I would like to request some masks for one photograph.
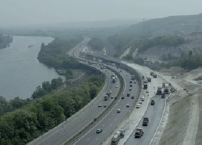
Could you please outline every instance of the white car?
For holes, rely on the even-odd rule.
[[[117,113],[120,113],[122,111],[119,109],[117,109]]]
[[[137,109],[140,108],[140,104],[137,104],[136,107]]]
[[[144,101],[144,97],[143,98],[142,96],[141,101]]]
[[[118,85],[116,85],[116,88],[118,88]]]
[[[126,104],[126,107],[129,108],[129,104]]]

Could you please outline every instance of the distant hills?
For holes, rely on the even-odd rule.
[[[153,36],[165,35],[166,34],[174,35],[182,33],[190,33],[194,31],[202,31],[202,14],[198,14],[199,15],[176,16],[171,16],[163,18],[159,18],[141,22],[141,23],[136,24],[131,26],[126,30],[122,33],[125,34],[132,35],[149,34]]]

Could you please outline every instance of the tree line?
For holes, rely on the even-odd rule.
[[[99,92],[103,86],[105,81],[105,76],[101,75],[93,75],[88,79],[86,83],[76,88],[72,88],[62,92],[52,92],[48,94],[43,97],[36,100],[34,102],[12,112],[7,113],[0,118],[0,145],[23,145],[46,132],[62,122],[67,118],[68,118],[83,107],[95,97]]]
[[[67,53],[70,50],[81,40],[74,39],[76,40],[61,40],[58,38],[52,41],[52,42],[45,46],[42,42],[41,47],[41,49],[39,53],[38,54],[38,60],[46,65],[50,67],[53,67],[57,69],[74,69],[79,68],[80,64],[79,63],[76,59],[73,58],[68,56]]]
[[[6,36],[0,33],[0,49],[5,48],[13,41],[13,37],[11,36]]]
[[[19,97],[15,97],[15,98],[8,101],[2,96],[0,96],[0,117],[4,115],[4,114],[15,110],[24,106],[33,102],[33,100],[34,100],[43,96],[51,92],[52,91],[56,90],[61,84],[62,86],[63,81],[60,77],[56,79],[52,79],[51,83],[48,81],[46,81],[42,83],[42,86],[38,86],[32,95],[31,98],[23,99],[22,99]]]
[[[164,67],[169,68],[173,66],[179,66],[185,69],[190,70],[197,69],[198,67],[202,67],[202,55],[198,55],[196,56],[192,56],[181,59],[176,61],[172,61],[167,64],[164,65]]]

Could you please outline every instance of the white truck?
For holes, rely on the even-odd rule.
[[[125,130],[121,129],[117,131],[114,135],[111,140],[111,145],[117,145],[120,139],[124,137]]]

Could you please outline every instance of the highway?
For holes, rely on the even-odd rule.
[[[105,108],[103,106],[107,106],[114,100],[112,99],[107,100],[109,101],[104,101],[104,97],[111,89],[112,91],[112,95],[116,96],[117,93],[120,88],[120,82],[118,78],[116,79],[116,83],[111,83],[111,74],[115,74],[114,73],[108,70],[104,69],[100,70],[106,75],[106,84],[103,89],[101,93],[92,101],[75,115],[74,115],[53,129],[29,143],[27,144],[32,145],[39,145],[43,144],[50,145],[56,144],[54,145],[61,145],[69,139],[74,135],[80,131],[81,129],[94,120],[94,118],[98,116],[101,112],[103,112]],[[102,106],[102,107],[98,107],[98,106],[101,102]],[[83,46],[83,42],[82,45],[80,43],[79,46]],[[118,84],[118,89],[116,86],[117,82]],[[76,46],[79,48],[81,47]]]
[[[135,100],[136,99],[131,99],[131,96],[135,96],[135,98],[139,97],[139,86],[136,82],[135,85],[133,80],[132,85],[132,87],[130,87],[130,83],[129,82],[131,79],[131,74],[123,70],[122,71],[120,74],[124,79],[126,84],[124,90],[124,99],[119,98],[121,99],[118,102],[110,112],[95,126],[81,138],[74,144],[77,145],[98,145],[102,143],[116,128],[124,119],[129,112],[130,112],[132,107],[133,107]],[[97,134],[96,131],[99,127],[100,128],[103,130],[101,133]],[[119,109],[122,111],[119,113],[117,113],[117,109]],[[125,104],[129,104],[130,106],[128,109]],[[130,97],[127,97],[128,92],[130,95]],[[132,88],[131,92],[130,90],[129,92],[129,88]],[[113,67],[111,68],[116,69],[115,67],[113,68]],[[116,70],[119,71],[121,70]]]
[[[150,105],[150,102],[146,112],[145,113],[144,117],[148,117],[149,119],[149,125],[147,126],[142,126],[142,123],[143,119],[139,122],[138,127],[143,129],[144,133],[144,135],[140,138],[134,138],[135,130],[134,131],[128,139],[124,144],[125,145],[133,145],[131,144],[138,145],[149,145],[156,131],[162,116],[164,110],[165,104],[165,99],[161,98],[161,95],[157,95],[152,98],[153,99],[155,100],[155,105]]]

